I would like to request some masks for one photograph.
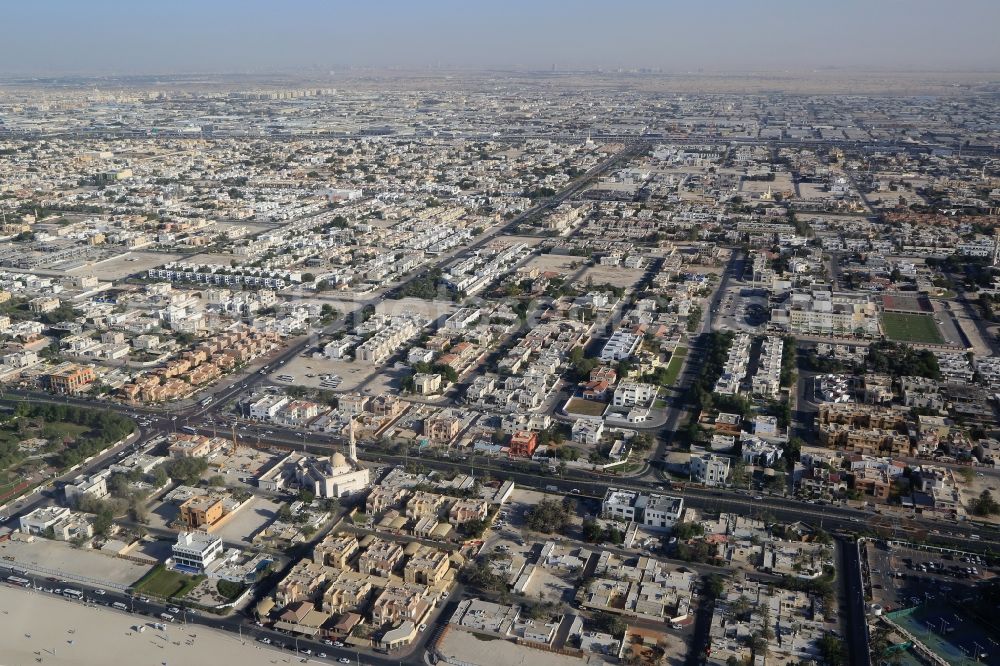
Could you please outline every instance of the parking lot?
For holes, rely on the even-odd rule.
[[[723,293],[715,316],[716,328],[734,330],[740,330],[753,333],[761,333],[765,330],[770,314],[768,297],[761,291],[757,291],[736,280],[731,280],[729,285]]]
[[[973,554],[943,553],[900,547],[896,547],[866,542],[873,601],[890,612],[946,598],[954,603],[975,595],[974,584],[995,576],[995,567],[990,567],[982,557]]]

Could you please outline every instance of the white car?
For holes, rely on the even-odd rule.
[[[103,596],[107,593],[103,590],[101,589],[97,589],[93,592],[96,594],[102,596]]]
[[[338,659],[338,662],[340,663],[347,664],[351,664],[350,659],[343,657]]]

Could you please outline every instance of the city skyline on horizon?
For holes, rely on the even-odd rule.
[[[990,31],[1000,20],[1000,6],[980,0],[968,0],[949,6],[929,1],[866,3],[852,0],[834,5],[804,7],[786,0],[773,0],[753,6],[726,0],[699,7],[632,0],[612,10],[591,0],[575,4],[572,14],[557,6],[519,1],[499,6],[467,6],[448,0],[412,5],[395,1],[372,6],[335,6],[310,0],[279,7],[255,0],[240,3],[222,0],[203,6],[184,0],[166,7],[146,4],[124,6],[106,0],[82,5],[56,0],[44,12],[28,4],[8,8],[9,24],[21,27],[0,46],[0,73],[11,75],[123,75],[201,72],[224,73],[263,73],[343,67],[414,69],[619,70],[648,69],[668,73],[841,70],[904,71],[991,71],[1000,66],[1000,45]]]

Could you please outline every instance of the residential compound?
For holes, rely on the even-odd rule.
[[[455,583],[456,563],[448,552],[414,543],[406,545],[369,536],[360,540],[349,534],[331,534],[315,545],[311,558],[300,561],[277,585],[273,599],[281,627],[288,632],[315,638],[338,635],[345,623],[358,622],[365,615],[378,633],[373,637],[383,649],[390,650],[406,645],[418,635],[418,629]]]

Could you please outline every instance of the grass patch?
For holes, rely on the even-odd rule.
[[[245,585],[227,580],[219,580],[216,587],[218,592],[228,601],[233,601],[239,597],[247,587]]]
[[[687,347],[677,347],[672,354],[669,362],[667,366],[665,386],[672,386],[676,383],[688,351]]]
[[[206,577],[202,576],[194,576],[167,569],[163,564],[159,564],[134,585],[134,589],[138,592],[167,599],[172,598],[182,598],[199,584]]]
[[[917,314],[893,312],[884,312],[881,318],[882,326],[887,338],[895,341],[942,344],[944,340],[932,316],[928,314]]]
[[[602,416],[609,406],[605,403],[577,398],[572,398],[565,407],[567,413],[588,416]]]

